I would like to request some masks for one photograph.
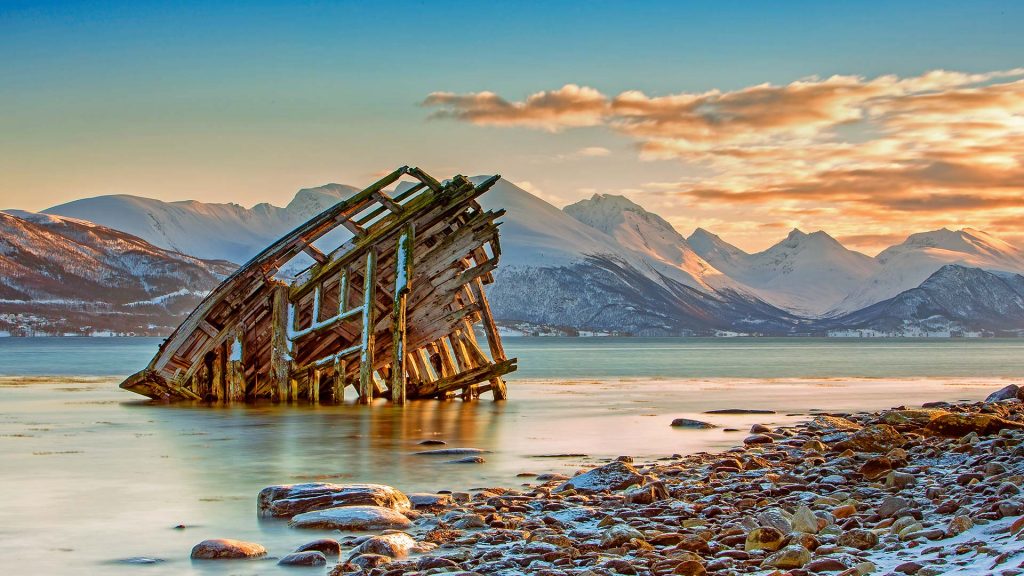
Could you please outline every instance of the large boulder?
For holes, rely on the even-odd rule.
[[[926,432],[934,435],[950,437],[960,437],[974,432],[980,435],[990,435],[998,433],[1001,429],[1024,429],[1024,424],[1004,419],[994,415],[975,413],[948,413],[930,421],[925,428]]]
[[[935,409],[924,408],[920,409],[889,410],[882,413],[878,422],[884,424],[890,425],[899,430],[909,430],[926,427],[934,418],[948,414],[950,413],[941,409]]]
[[[874,424],[863,428],[847,435],[842,439],[835,443],[835,447],[840,450],[849,449],[862,452],[887,452],[894,448],[902,447],[907,441],[895,428],[886,424]]]
[[[599,492],[607,490],[619,490],[643,483],[644,479],[637,469],[627,462],[616,461],[578,475],[570,479],[556,488],[556,492],[572,489],[582,492]]]
[[[847,430],[851,431],[860,429],[861,425],[843,417],[827,415],[818,415],[806,424],[809,429],[821,431],[842,431]]]
[[[350,531],[371,531],[393,529],[401,530],[411,526],[411,521],[401,513],[393,509],[377,506],[342,506],[298,514],[291,519],[290,526],[297,528],[305,528]]]
[[[344,506],[376,506],[398,510],[411,509],[410,499],[399,490],[389,486],[377,484],[351,484],[307,483],[302,484],[269,486],[260,491],[257,504],[259,516],[290,517],[306,512]]]
[[[373,536],[363,541],[353,552],[355,554],[377,554],[395,558],[405,557],[415,548],[416,542],[411,536],[403,532],[394,532],[385,534]]]
[[[191,552],[191,558],[207,560],[224,559],[242,559],[259,558],[267,555],[267,550],[260,544],[231,539],[207,539],[194,546]]]
[[[1024,393],[1018,385],[1010,384],[992,393],[985,399],[985,402],[996,402],[1014,399],[1020,399]]]

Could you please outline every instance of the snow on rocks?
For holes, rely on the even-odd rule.
[[[190,555],[191,559],[211,560],[260,558],[267,554],[267,550],[260,544],[231,539],[209,539],[196,544],[193,548]]]
[[[289,517],[306,512],[344,506],[369,505],[401,510],[412,508],[407,496],[393,487],[377,484],[350,484],[308,483],[306,484],[278,485],[265,488],[258,494],[257,507],[260,516]]]
[[[392,529],[404,529],[409,527],[413,524],[408,518],[398,511],[388,508],[377,506],[342,506],[298,514],[291,519],[290,524],[293,528],[331,529],[345,531],[370,531]]]
[[[616,461],[603,466],[599,467],[569,479],[554,491],[558,492],[572,490],[583,492],[599,492],[607,490],[619,490],[643,483],[644,477],[628,462]]]
[[[637,464],[625,457],[563,481],[552,475],[520,489],[488,488],[461,494],[442,505],[420,507],[421,494],[412,495],[417,507],[408,526],[374,536],[347,536],[341,541],[354,552],[330,572],[365,576],[422,573],[570,576],[625,574],[645,575],[818,574],[992,574],[1015,573],[1021,561],[1019,539],[1024,537],[1024,430],[1012,425],[980,426],[959,437],[930,433],[934,414],[918,415],[915,409],[900,408],[884,412],[818,417],[806,424],[760,431],[774,442],[740,446],[719,454],[700,453]],[[1015,424],[1024,423],[1024,402],[1006,401],[942,406],[944,412],[974,422],[981,416]],[[424,503],[443,495],[422,495]],[[331,515],[336,509],[309,514]]]

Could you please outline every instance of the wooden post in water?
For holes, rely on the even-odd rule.
[[[374,333],[375,317],[376,260],[377,258],[376,249],[371,247],[367,253],[364,281],[363,325],[362,329],[361,346],[359,388],[359,403],[368,404],[372,402],[374,392],[373,369],[375,337]]]
[[[411,225],[407,225],[398,239],[396,258],[396,269],[395,292],[392,319],[392,337],[393,341],[392,352],[393,361],[389,386],[392,402],[400,405],[405,403],[406,399],[406,323],[407,303],[412,280],[413,264],[414,231]]]
[[[345,379],[345,375],[346,365],[344,361],[340,359],[335,359],[334,364],[334,369],[332,385],[332,399],[334,403],[340,404],[344,402],[346,384]]]
[[[494,318],[484,292],[483,284],[480,278],[476,278],[473,282],[474,295],[481,310],[482,322],[487,339],[492,359],[496,363],[507,360]],[[499,375],[490,380],[494,400],[507,400],[507,392],[505,382]]]
[[[271,347],[271,355],[270,376],[272,381],[271,390],[272,400],[276,402],[287,402],[290,389],[290,376],[288,343],[286,322],[288,318],[288,301],[289,287],[284,284],[278,284],[273,287],[272,298]]]

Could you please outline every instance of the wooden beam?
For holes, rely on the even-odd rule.
[[[396,266],[395,293],[392,315],[392,371],[389,386],[392,402],[400,405],[406,402],[406,336],[407,304],[410,289],[412,284],[413,264],[414,228],[408,223],[399,238],[396,250]]]
[[[321,251],[311,244],[305,246],[303,250],[306,254],[313,258],[318,264],[322,264],[328,261],[328,257]]]
[[[377,253],[375,248],[371,248],[366,254],[366,265],[364,275],[364,300],[363,323],[361,339],[360,371],[359,384],[359,403],[368,404],[372,402],[374,389],[373,374],[375,335],[375,317],[376,265]]]
[[[290,382],[290,370],[289,345],[287,336],[288,300],[288,286],[283,284],[274,285],[272,296],[271,347],[270,377],[272,381],[271,388],[274,402],[286,402],[289,396]]]

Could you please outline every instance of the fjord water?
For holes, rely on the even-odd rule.
[[[642,459],[735,446],[752,423],[787,424],[816,411],[851,411],[938,400],[979,399],[996,388],[1024,377],[1024,340],[937,340],[506,338],[506,350],[520,359],[520,370],[511,376],[509,402],[419,401],[401,409],[390,406],[257,406],[211,407],[154,404],[115,387],[120,377],[146,364],[160,342],[155,339],[0,339],[0,489],[6,497],[0,512],[0,574],[260,574],[281,571],[274,562],[190,562],[189,549],[204,538],[225,537],[261,542],[277,557],[326,532],[290,530],[283,522],[257,520],[254,496],[269,484],[317,481],[386,483],[407,491],[465,490],[485,486],[513,486],[530,481],[517,473],[554,471],[570,474],[577,468],[625,453]],[[416,455],[423,439],[442,439],[451,447],[474,447],[490,451],[483,465],[449,464],[450,457]],[[667,424],[676,417],[699,418],[721,426],[712,430],[673,429]],[[775,409],[778,414],[750,416],[701,414],[717,408]],[[155,565],[123,562],[133,556],[160,559]]]

